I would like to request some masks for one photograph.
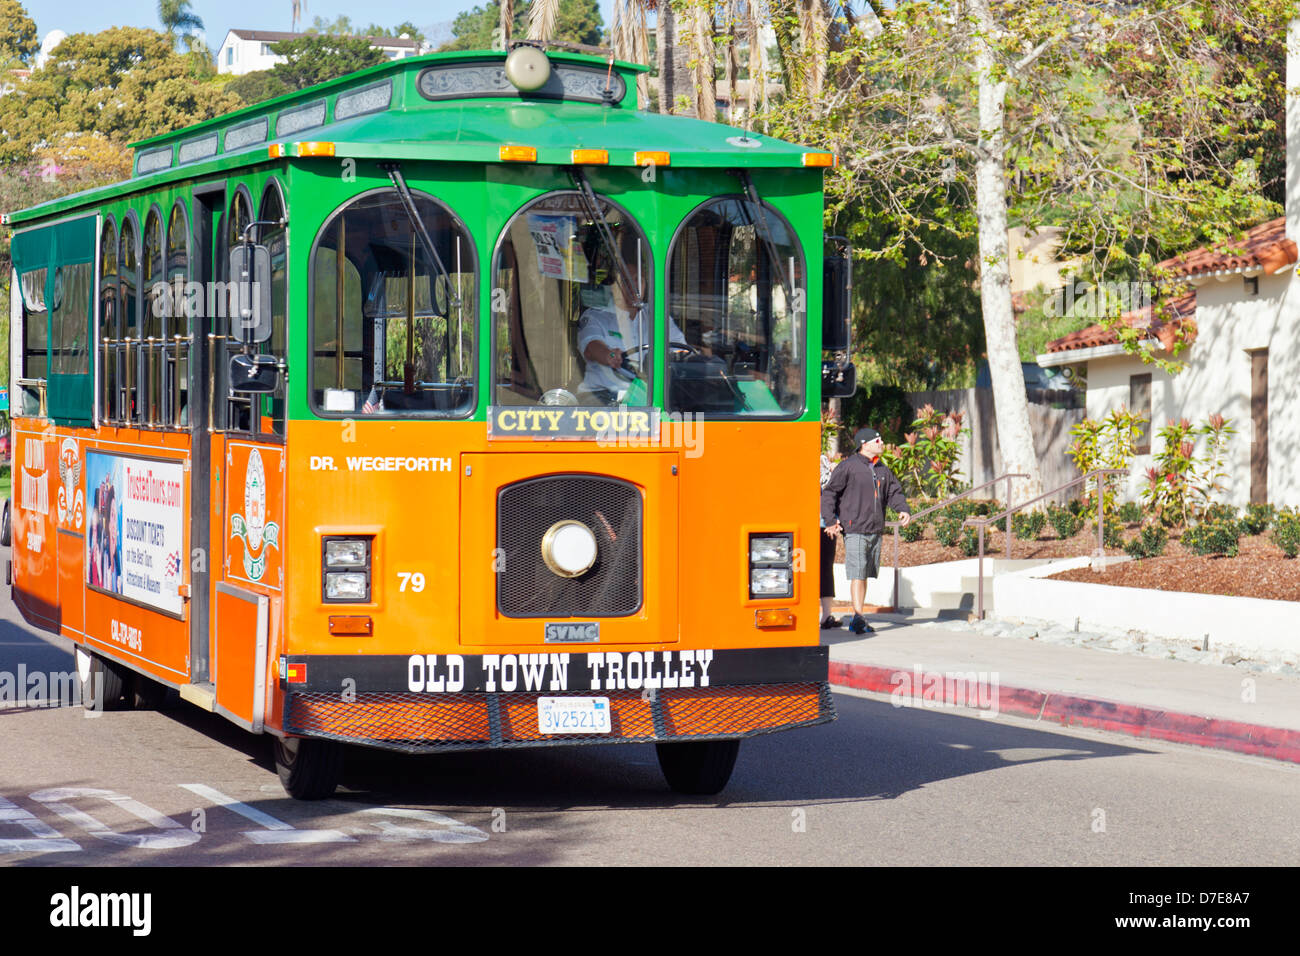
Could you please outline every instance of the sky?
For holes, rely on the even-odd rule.
[[[416,24],[431,42],[438,43],[450,38],[450,23],[458,13],[482,4],[483,0],[370,0],[360,5],[351,5],[339,0],[302,0],[301,25],[309,25],[316,15],[332,21],[340,14],[348,15],[354,23],[363,28],[373,22],[383,26],[392,26],[408,20]],[[42,0],[20,0],[36,22],[41,38],[55,28],[67,33],[100,31],[113,26],[139,26],[160,29],[155,0]],[[206,43],[215,53],[230,28],[291,30],[292,0],[191,0],[191,10],[204,21]],[[612,15],[612,0],[598,0],[605,25],[609,25]]]

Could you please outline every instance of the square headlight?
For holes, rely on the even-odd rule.
[[[322,572],[322,601],[332,603],[367,603],[371,597],[371,538],[359,536],[323,537],[321,550]]]
[[[369,563],[369,541],[364,538],[337,538],[324,540],[324,565],[328,568],[367,568]]]
[[[773,563],[788,564],[791,559],[791,539],[787,534],[777,536],[754,536],[750,538],[750,563],[756,565]]]

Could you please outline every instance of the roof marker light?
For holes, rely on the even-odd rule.
[[[536,147],[516,145],[502,145],[499,151],[500,160],[506,162],[537,162],[537,156]]]
[[[322,141],[309,141],[296,143],[297,157],[333,157],[335,153],[335,143]]]
[[[670,153],[667,151],[637,151],[634,155],[634,164],[637,166],[666,166],[670,165]]]
[[[609,163],[609,155],[607,150],[592,148],[580,148],[572,150],[571,158],[572,164],[604,165]]]
[[[804,153],[802,159],[804,167],[836,167],[838,163],[837,157],[831,153]]]
[[[287,157],[287,149],[286,144],[280,143],[275,144],[271,144],[268,148],[269,157],[274,159]]]

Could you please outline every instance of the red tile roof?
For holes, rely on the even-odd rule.
[[[1237,239],[1214,247],[1203,247],[1157,264],[1157,270],[1190,277],[1206,276],[1214,273],[1261,270],[1266,276],[1298,261],[1297,244],[1285,235],[1285,217],[1280,217],[1248,230]],[[1165,349],[1170,349],[1180,332],[1185,343],[1193,342],[1198,331],[1195,320],[1196,294],[1193,289],[1165,301],[1165,317],[1156,321],[1151,306],[1124,314],[1120,320],[1128,326],[1148,328],[1152,337],[1157,338]],[[1049,342],[1045,351],[1053,353],[1117,344],[1120,338],[1116,329],[1094,325]]]
[[[1189,291],[1164,303],[1164,319],[1155,320],[1153,307],[1149,306],[1121,315],[1121,322],[1131,327],[1147,328],[1151,336],[1157,338],[1165,349],[1170,349],[1180,334],[1187,345],[1196,339],[1197,329],[1195,320],[1196,302],[1196,291]],[[1053,353],[1117,344],[1120,340],[1117,328],[1098,324],[1069,334],[1048,343],[1045,351]]]
[[[1297,261],[1297,244],[1286,237],[1285,217],[1280,217],[1248,230],[1237,239],[1211,248],[1203,247],[1159,264],[1177,274],[1192,276],[1208,275],[1216,272],[1261,269],[1265,275],[1270,275]]]

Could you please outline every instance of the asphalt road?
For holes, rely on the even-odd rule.
[[[318,803],[299,803],[283,794],[270,761],[269,742],[177,700],[162,711],[90,715],[78,707],[0,708],[0,812],[0,863],[44,866],[558,864],[887,865],[891,864],[1284,865],[1300,859],[1300,768],[1276,762],[1098,733],[1046,729],[1008,717],[985,719],[964,711],[897,709],[886,699],[837,692],[838,721],[831,725],[747,740],[728,788],[716,799],[681,798],[666,790],[650,745],[569,748],[414,757],[354,749],[338,796]],[[67,643],[20,626],[10,604],[0,614],[0,673],[72,670]]]

